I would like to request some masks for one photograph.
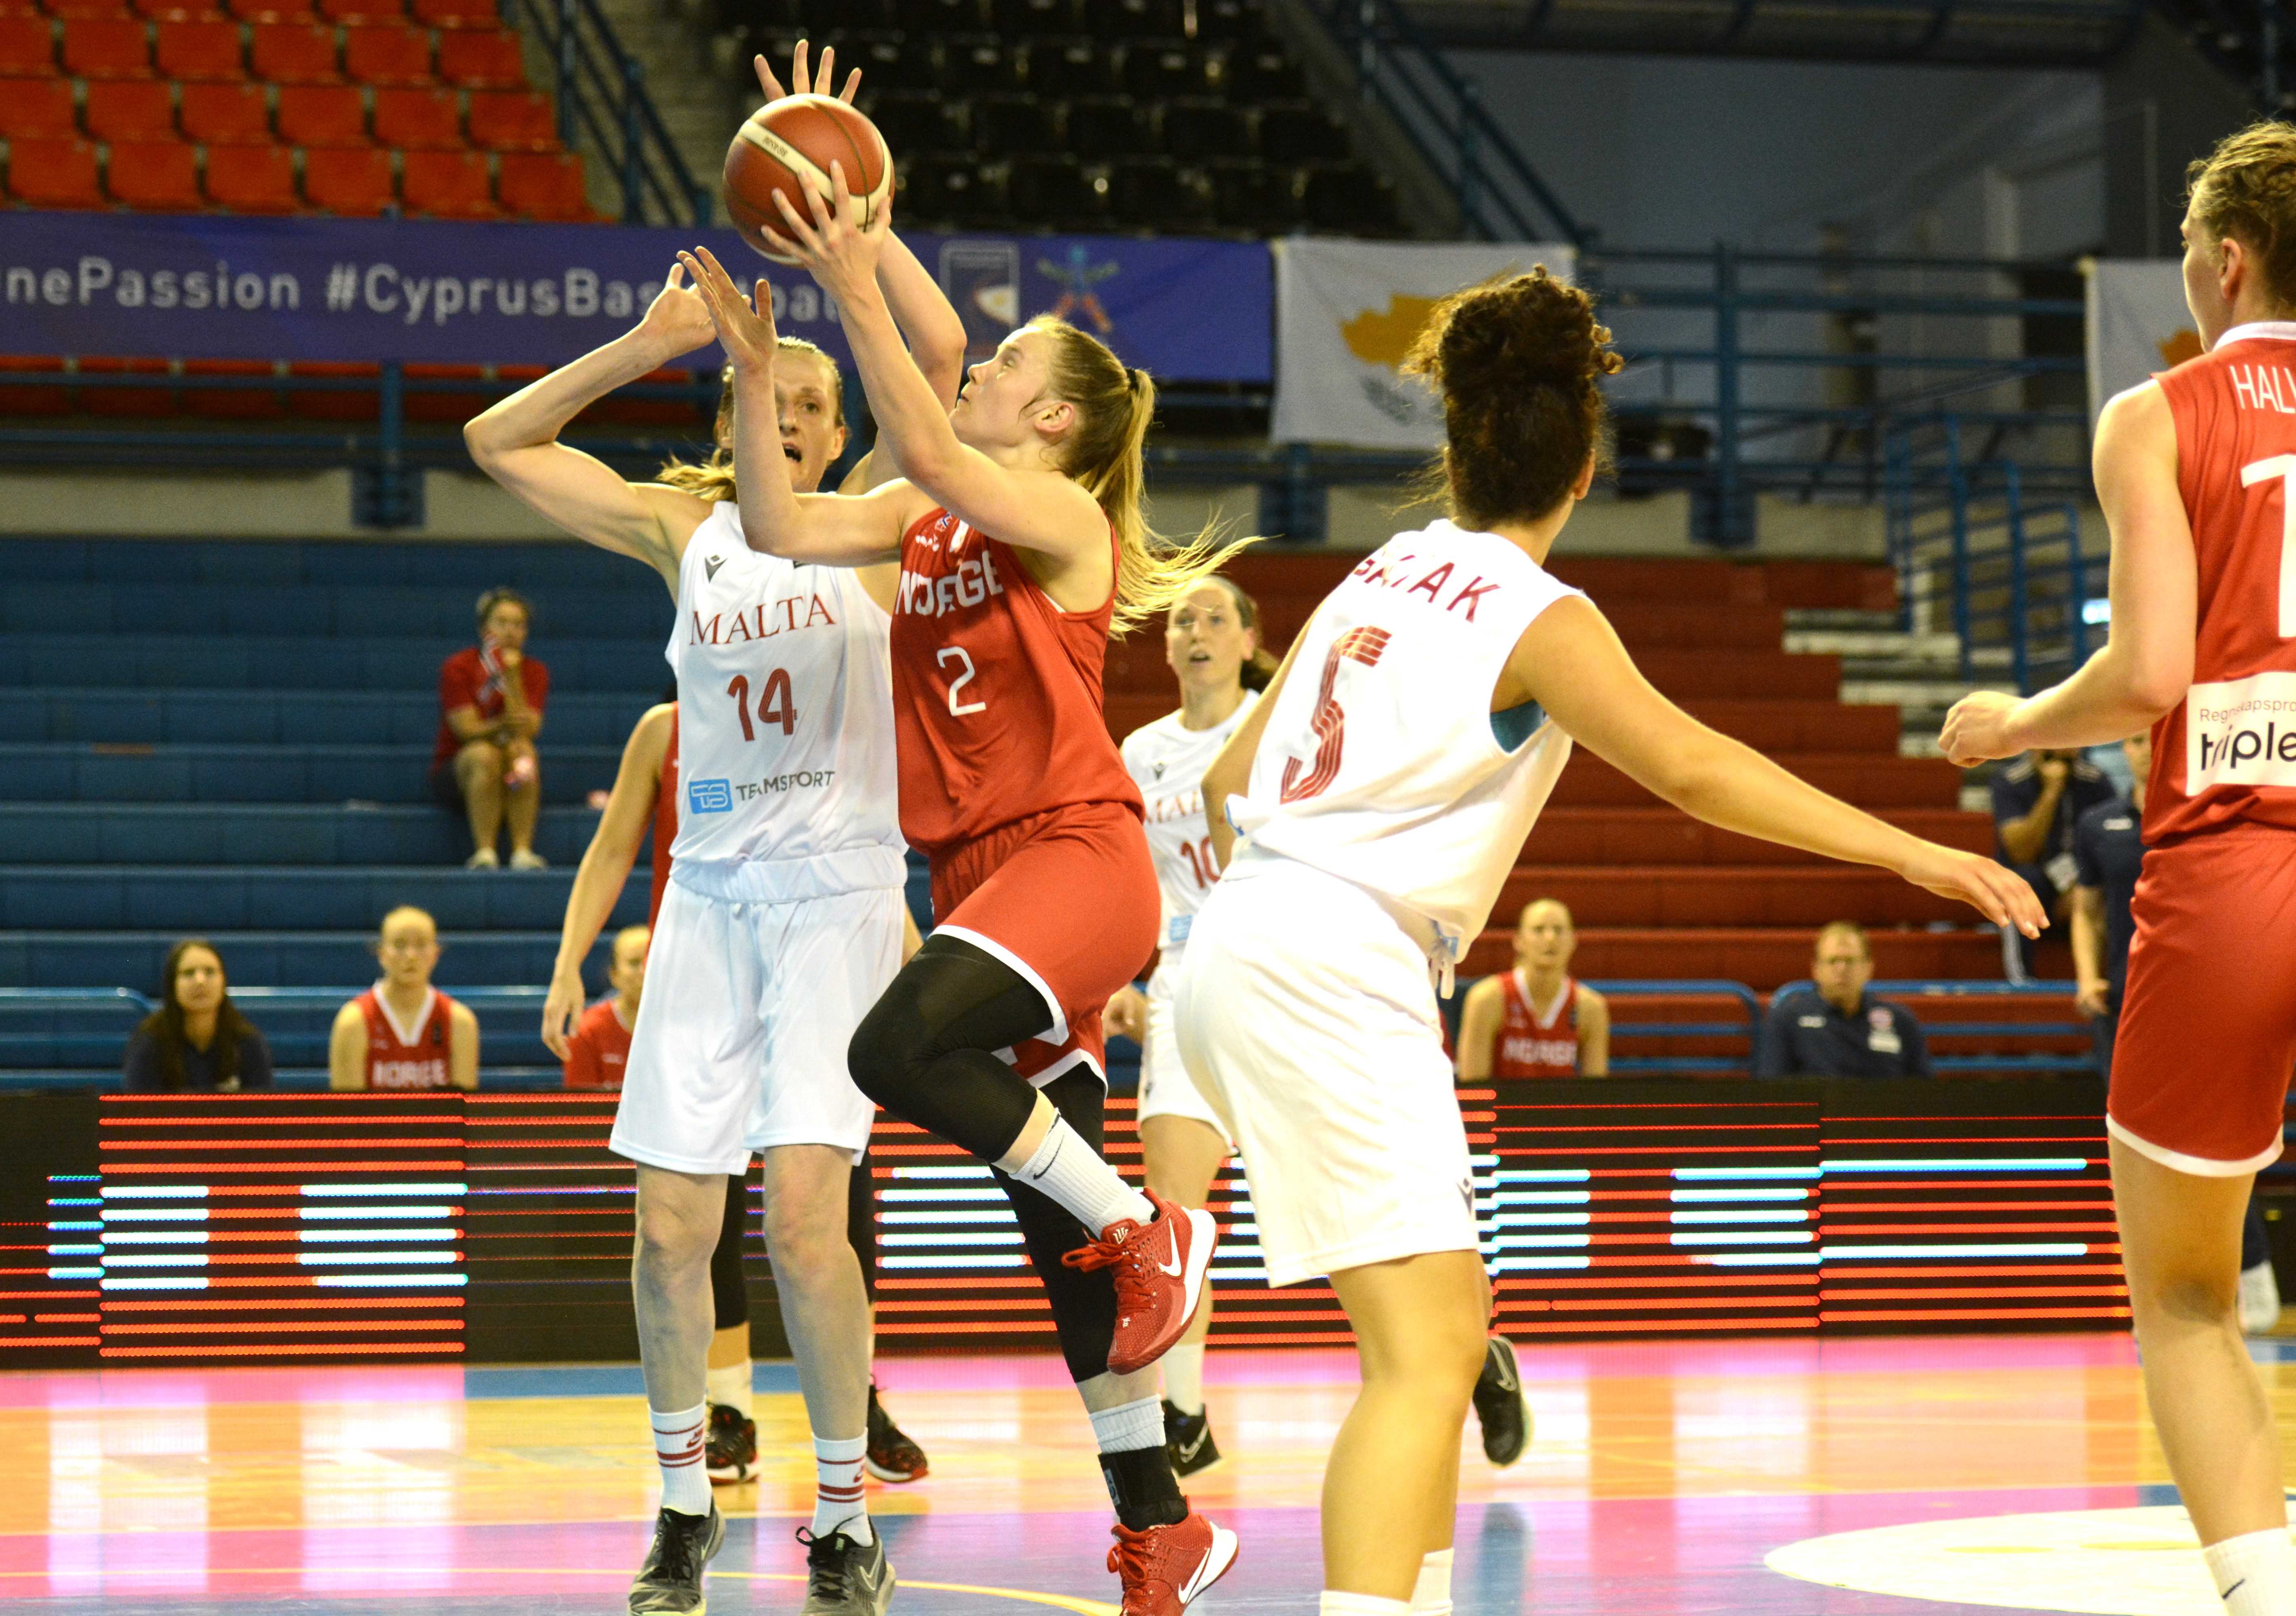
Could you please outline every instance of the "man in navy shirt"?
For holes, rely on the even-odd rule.
[[[2076,884],[2073,889],[2070,939],[2078,981],[2077,1005],[2095,1027],[2099,1070],[2109,1075],[2133,931],[2132,900],[2144,859],[2142,817],[2152,754],[2151,735],[2144,732],[2122,742],[2134,778],[2130,798],[2091,807],[2079,816],[2075,830]]]
[[[1864,928],[1849,922],[1835,922],[1820,930],[1811,966],[1814,987],[1785,990],[1775,996],[1765,1023],[1756,1064],[1757,1077],[1906,1078],[1931,1075],[1921,1025],[1908,1011],[1867,994],[1874,964]]]
[[[2076,751],[2035,751],[2005,765],[1990,783],[1991,802],[1999,859],[2028,881],[2054,920],[2068,918],[2068,898],[2079,875],[2073,850],[2074,828],[2083,812],[2116,801],[2116,790],[2103,772]],[[2003,931],[2005,975],[2013,982],[2030,980],[2030,956],[2026,940],[2013,927]]]

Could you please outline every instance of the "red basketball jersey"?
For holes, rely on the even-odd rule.
[[[610,997],[590,1006],[578,1020],[562,1069],[566,1088],[617,1091],[622,1087],[633,1029],[621,1021],[618,997]]]
[[[2237,821],[2296,829],[2296,322],[2234,327],[2210,352],[2158,377],[2175,421],[2181,496],[2191,524],[2199,588],[2193,682],[2184,701],[2157,724],[2143,828],[2146,843],[2155,847]]]
[[[676,836],[678,824],[677,799],[678,733],[677,716],[674,710],[659,781],[653,817],[652,851],[652,870],[648,923],[650,931],[657,922],[672,863],[671,850]]]
[[[1509,971],[1503,978],[1503,1020],[1494,1052],[1491,1074],[1494,1079],[1570,1079],[1578,1074],[1578,984],[1569,977],[1550,1014],[1543,1019],[1525,994],[1520,972]]]
[[[370,988],[357,999],[367,1029],[366,1087],[377,1090],[443,1089],[449,1087],[450,1016],[456,1001],[431,988],[412,1027],[399,1027],[376,988]]]
[[[1142,799],[1103,719],[1103,674],[1114,596],[1091,613],[1066,613],[1032,580],[1015,552],[941,509],[922,517],[905,535],[890,640],[902,831],[909,842],[932,857],[1009,823],[1072,804],[1113,801],[1143,814]]]

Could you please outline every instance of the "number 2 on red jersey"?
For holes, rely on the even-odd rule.
[[[1285,804],[1316,796],[1329,788],[1340,770],[1345,740],[1344,713],[1334,691],[1343,664],[1351,661],[1375,668],[1390,639],[1385,629],[1366,627],[1349,630],[1336,640],[1327,654],[1321,678],[1317,704],[1310,722],[1318,744],[1313,761],[1303,772],[1301,759],[1288,760],[1281,783],[1280,800]]]

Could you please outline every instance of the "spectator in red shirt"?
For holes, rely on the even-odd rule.
[[[643,988],[650,931],[646,925],[631,925],[615,934],[608,978],[616,993],[590,1006],[582,1015],[568,1042],[563,1065],[565,1087],[570,1089],[620,1090]]]
[[[546,861],[531,848],[540,802],[538,759],[535,746],[550,687],[546,666],[523,653],[531,619],[528,602],[511,589],[496,587],[480,597],[477,607],[480,644],[447,658],[439,677],[441,718],[430,775],[433,791],[446,805],[465,811],[474,844],[467,869],[497,869],[496,840],[506,819],[512,842],[512,869],[544,868]]]

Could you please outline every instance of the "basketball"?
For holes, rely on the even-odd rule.
[[[894,172],[888,147],[870,119],[843,102],[822,94],[797,94],[771,102],[747,119],[728,148],[723,179],[723,196],[729,216],[745,242],[769,260],[788,265],[797,261],[785,251],[785,222],[772,199],[776,192],[786,195],[801,217],[812,217],[806,185],[816,185],[825,197],[831,193],[830,165],[841,162],[851,194],[850,223],[865,226],[891,196]]]

